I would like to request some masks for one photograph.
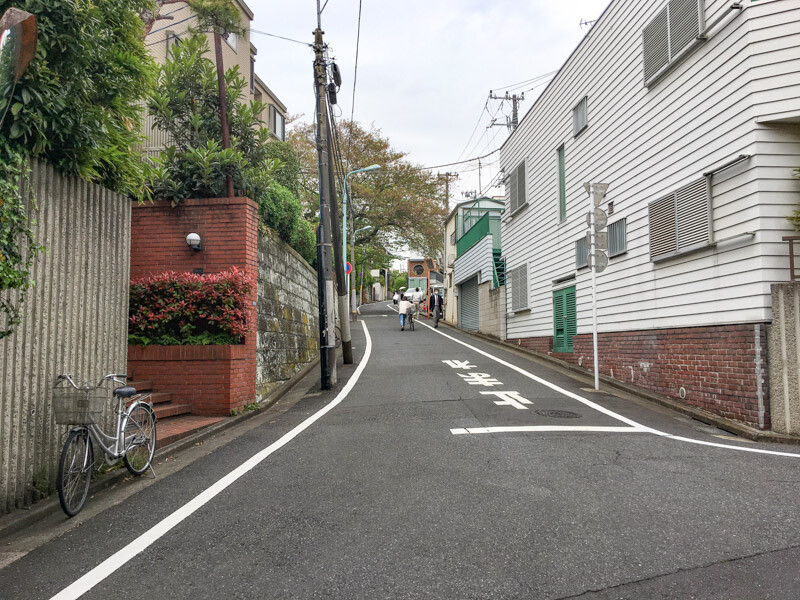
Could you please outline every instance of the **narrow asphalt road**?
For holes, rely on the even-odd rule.
[[[362,323],[353,326],[358,367],[344,370],[349,381],[326,393],[313,388],[291,408],[101,512],[0,569],[0,599],[136,596],[146,598],[528,598],[644,599],[659,598],[741,599],[797,598],[800,591],[800,448],[749,443],[660,408],[592,390],[566,374],[448,327],[435,330],[421,322],[414,331],[400,332],[398,316],[384,303],[363,308]]]

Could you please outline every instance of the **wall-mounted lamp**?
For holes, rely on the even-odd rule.
[[[190,249],[195,250],[193,251],[198,251],[202,250],[201,240],[200,236],[196,233],[189,233],[186,238],[186,242]]]

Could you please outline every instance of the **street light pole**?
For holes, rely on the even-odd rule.
[[[348,204],[347,181],[350,175],[363,172],[367,172],[381,169],[381,165],[374,164],[367,167],[349,172],[345,175],[343,186],[343,210],[342,227],[343,231],[342,238],[342,246],[345,266],[347,262],[347,219]],[[347,275],[346,278],[348,291],[350,288],[350,275]],[[353,306],[349,306],[347,314],[342,317],[343,319],[346,315],[349,319],[349,312],[354,308],[354,303]],[[353,237],[355,237],[355,233],[354,231]]]

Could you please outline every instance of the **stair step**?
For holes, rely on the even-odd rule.
[[[192,408],[192,404],[176,404],[169,402],[171,403],[161,403],[154,406],[154,411],[158,420],[164,419],[178,415],[190,413]]]
[[[171,401],[171,393],[167,392],[153,392],[151,395],[151,400],[153,404],[157,404],[166,403]]]
[[[152,382],[148,380],[132,380],[127,382],[127,386],[134,387],[138,392],[151,391],[152,389]]]
[[[157,423],[157,448],[162,448],[202,429],[221,421],[227,417],[213,416],[185,415],[180,415],[167,418]]]

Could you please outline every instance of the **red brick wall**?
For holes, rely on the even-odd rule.
[[[154,346],[144,347],[130,346],[128,354],[128,375],[138,380],[151,380],[154,390],[170,392],[173,403],[192,403],[192,414],[207,415],[229,415],[232,410],[240,410],[244,405],[254,402],[254,384],[251,380],[251,366],[254,362],[254,357],[244,345],[236,346]]]
[[[605,333],[598,335],[598,348],[601,374],[626,382],[725,417],[759,427],[758,384],[755,363],[756,337],[754,324],[732,325]],[[573,337],[573,354],[552,354],[552,337],[513,339],[506,341],[543,353],[548,353],[560,359],[581,365],[588,370],[593,370],[592,334],[583,334]],[[766,411],[764,428],[769,428],[769,408],[766,369],[766,326],[761,324],[758,339],[763,364],[761,378],[762,396]],[[680,398],[679,391],[682,386],[686,391],[685,399]]]
[[[258,277],[258,205],[250,198],[223,198],[216,199],[189,200],[174,208],[164,201],[132,205],[131,257],[130,278],[134,278],[169,271],[192,271],[201,267],[205,273],[222,272],[235,266],[252,274],[255,282]],[[129,373],[134,372],[139,379],[152,379],[156,391],[173,392],[177,399],[197,402],[198,414],[228,414],[231,408],[238,408],[255,400],[256,372],[256,310],[257,290],[254,286],[248,310],[252,328],[241,347],[213,347],[218,349],[232,348],[237,357],[234,361],[221,355],[219,359],[207,357],[195,358],[185,364],[163,347],[171,358],[165,358],[170,377],[159,377],[158,381],[137,371],[149,369],[157,375],[158,365],[136,364],[137,349],[129,347]],[[217,409],[210,408],[203,395],[213,388],[231,386],[227,392],[220,390],[219,395],[210,397],[223,399]],[[186,235],[193,232],[200,236],[203,248],[199,251],[191,250],[185,242]],[[204,350],[200,347],[178,347],[181,353]],[[194,382],[199,378],[208,384],[197,388]],[[188,394],[190,390],[197,390],[190,398]]]

